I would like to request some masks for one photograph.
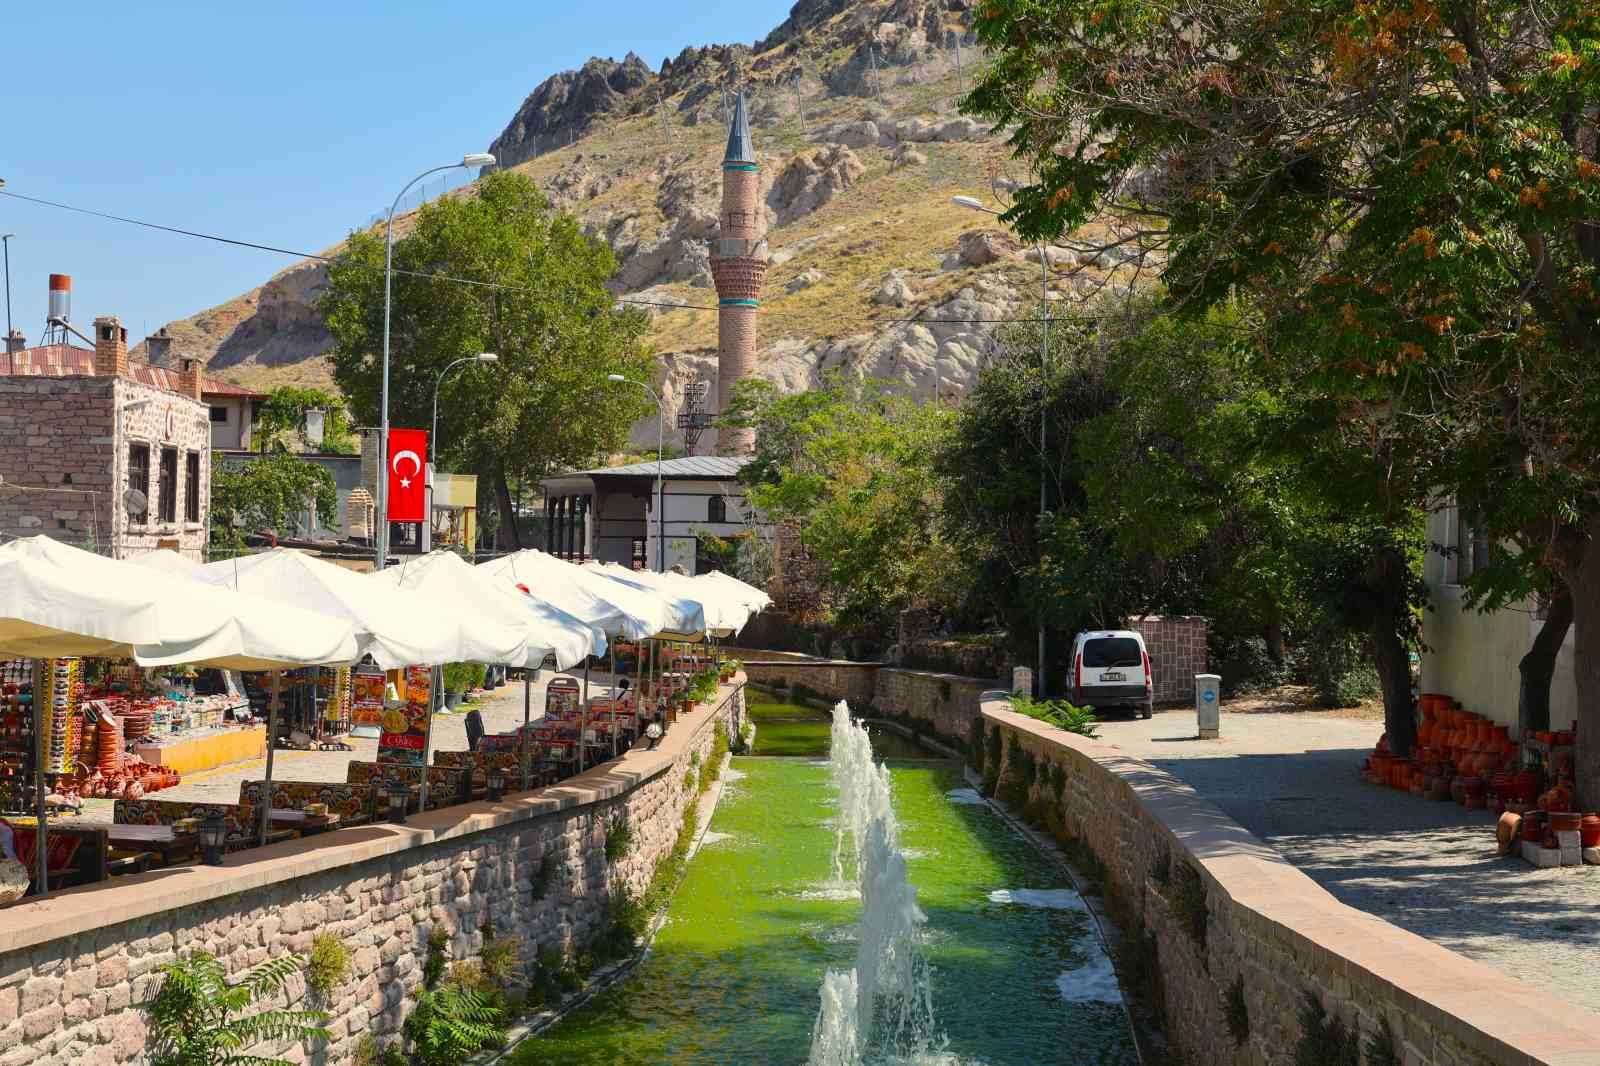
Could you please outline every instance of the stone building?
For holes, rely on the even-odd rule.
[[[733,384],[754,374],[757,348],[759,299],[768,268],[766,240],[761,225],[760,182],[744,96],[741,92],[736,98],[723,164],[722,198],[719,237],[711,243],[711,266],[719,302],[718,385],[718,413],[727,409]],[[723,455],[748,455],[754,452],[754,431],[740,428],[719,430],[716,452]]]
[[[117,317],[107,316],[94,320],[92,350],[61,342],[28,348],[13,334],[0,378],[0,536],[46,535],[117,557],[161,547],[172,548],[191,558],[203,559],[208,533],[212,424],[202,363],[181,357],[173,367],[130,362],[126,331]]]

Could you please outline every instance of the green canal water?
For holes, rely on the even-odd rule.
[[[800,1066],[807,1061],[824,971],[851,969],[861,901],[831,882],[836,798],[826,759],[830,728],[824,711],[768,701],[749,707],[758,730],[755,753],[736,759],[705,842],[691,863],[650,953],[632,977],[518,1049],[511,1061],[521,1065],[628,1066],[635,1064],[704,1064]],[[922,1061],[947,1066],[1033,1066],[1044,1062],[1136,1066],[1136,1059],[1110,969],[1089,919],[1065,877],[974,799],[953,762],[920,757],[922,750],[893,735],[874,737],[875,750],[888,761],[910,878],[927,921],[922,948],[931,966],[934,1013],[947,1047]]]

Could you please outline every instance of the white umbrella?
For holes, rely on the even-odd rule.
[[[281,548],[254,555],[204,565],[196,573],[205,582],[304,607],[345,620],[353,626],[360,653],[370,654],[380,668],[390,669],[413,665],[439,665],[450,662],[521,663],[527,656],[523,631],[484,618],[472,616],[434,599],[368,579],[359,574],[300,552]]]
[[[554,655],[558,667],[563,670],[593,655],[603,655],[607,646],[604,632],[544,601],[524,595],[512,586],[468,564],[458,554],[439,550],[426,556],[407,560],[371,576],[372,580],[424,594],[442,602],[524,631],[527,651],[524,661],[505,664],[538,669],[546,655]]]
[[[178,553],[170,549],[156,549],[130,558],[125,561],[159,572],[187,576],[191,576],[202,564]]]
[[[711,571],[691,578],[692,583],[714,585],[724,590],[750,609],[754,613],[759,613],[772,605],[772,598],[762,589],[720,571]]]
[[[537,550],[528,549],[481,563],[476,569],[580,619],[610,634],[633,640],[647,639],[668,627],[669,607],[659,596],[650,591],[612,581],[590,570]]]
[[[707,628],[707,620],[705,610],[699,601],[690,597],[681,590],[669,588],[654,581],[659,575],[645,571],[633,571],[614,564],[591,563],[584,564],[583,569],[612,583],[652,594],[661,600],[667,610],[663,627],[652,636],[677,641],[697,641],[703,638]]]
[[[703,630],[714,636],[722,637],[739,632],[753,611],[723,587],[710,584],[696,584],[694,580],[684,575],[670,572],[630,571],[609,564],[602,571],[619,580],[632,581],[665,595],[669,595],[699,605],[701,612]]]
[[[353,661],[357,653],[351,625],[341,620],[261,598],[245,596],[90,553],[40,536],[12,542],[0,549],[0,654],[24,657],[98,656],[131,658],[146,667],[188,664],[247,670]],[[141,629],[147,616],[154,625]]]

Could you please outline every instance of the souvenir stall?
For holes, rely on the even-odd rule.
[[[26,841],[33,861],[33,890],[47,894],[61,850],[52,844],[47,788],[63,781],[70,764],[83,769],[85,703],[93,704],[96,744],[91,775],[110,769],[118,745],[125,742],[134,704],[126,686],[132,675],[102,666],[100,676],[86,676],[83,658],[132,659],[143,669],[198,665],[237,669],[266,669],[320,662],[349,662],[357,652],[349,625],[310,612],[216,590],[72,548],[41,536],[0,545],[0,655],[34,659],[28,691],[23,691],[24,668],[7,667],[7,704],[32,707],[33,824],[13,829],[13,840]],[[105,829],[66,824],[61,840],[83,840],[83,834],[97,834],[103,845]],[[105,762],[101,762],[100,736],[107,738]]]

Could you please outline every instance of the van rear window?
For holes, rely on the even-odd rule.
[[[1083,666],[1100,668],[1119,667],[1142,667],[1142,657],[1139,643],[1131,638],[1118,637],[1086,640],[1083,651]]]

